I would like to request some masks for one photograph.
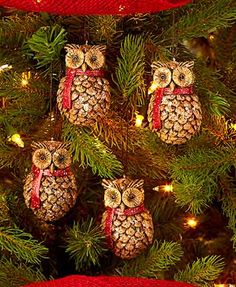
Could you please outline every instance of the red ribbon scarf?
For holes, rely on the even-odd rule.
[[[42,176],[50,176],[60,177],[69,175],[71,172],[70,167],[65,168],[67,169],[60,170],[56,170],[51,173],[49,169],[42,170],[33,165],[32,170],[32,171],[34,175],[32,190],[31,195],[31,202],[30,204],[33,209],[38,209],[40,206],[40,197],[39,193],[41,182]]]
[[[77,75],[84,75],[98,77],[104,77],[104,71],[102,70],[91,70],[83,71],[80,69],[76,69],[68,68],[66,71],[66,78],[64,86],[63,97],[63,103],[62,101],[63,108],[67,109],[71,109],[72,105],[71,96],[71,88],[73,80],[76,74]]]
[[[114,214],[124,215],[129,216],[141,213],[141,212],[145,211],[144,205],[140,205],[140,206],[133,208],[125,209],[123,213],[119,208],[107,208],[107,215],[105,223],[105,234],[108,246],[111,248],[113,247],[112,232],[112,222]]]
[[[161,127],[160,111],[160,107],[164,94],[184,95],[187,94],[193,94],[193,87],[191,86],[188,87],[176,88],[172,91],[168,88],[160,88],[156,89],[155,94],[156,97],[155,98],[153,106],[153,121],[152,119],[153,130],[159,130]]]

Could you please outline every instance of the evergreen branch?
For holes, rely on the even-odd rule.
[[[231,240],[232,240],[234,249],[236,250],[236,234],[234,234]]]
[[[209,202],[213,199],[217,188],[217,180],[218,176],[226,174],[235,163],[236,156],[234,147],[228,147],[213,149],[200,149],[194,152],[191,152],[174,160],[171,165],[172,172],[172,176],[175,186],[174,188],[177,202],[180,206],[188,205],[191,211],[196,214],[202,211],[203,208],[207,207]]]
[[[0,226],[5,226],[10,225],[8,224],[12,222],[11,217],[9,211],[8,203],[7,200],[7,196],[3,190],[2,186],[0,184]]]
[[[180,271],[175,275],[175,280],[182,281],[199,286],[212,286],[212,281],[214,281],[220,274],[223,270],[224,266],[224,262],[223,262],[221,257],[219,256],[206,256],[206,257],[198,259],[191,264],[188,264],[185,269],[186,270]]]
[[[54,26],[41,27],[38,31],[34,33],[30,39],[28,39],[24,47],[24,53],[28,56],[33,57],[33,59],[37,60],[37,67],[39,68],[47,66],[52,63],[56,63],[60,58],[60,53],[66,42],[66,33],[65,29],[61,27],[57,24],[53,25]]]
[[[207,105],[211,114],[215,115],[221,117],[219,116],[227,115],[230,111],[230,105],[227,100],[222,97],[222,96],[217,93],[208,92],[208,102],[209,104]]]
[[[231,88],[226,86],[223,82],[221,77],[219,73],[205,66],[205,64],[200,61],[195,61],[195,67],[196,83],[197,93],[199,96],[205,110],[205,115],[211,114],[215,115],[220,116],[227,114],[228,115],[230,110],[233,111],[236,106],[236,102],[234,93]]]
[[[71,258],[74,259],[76,268],[77,271],[91,267],[91,266],[100,265],[99,260],[100,256],[104,253],[105,250],[103,246],[104,242],[104,236],[101,232],[100,227],[95,225],[92,218],[86,222],[84,222],[80,225],[78,224],[74,224],[73,228],[69,229],[67,233],[67,240],[66,240],[68,244],[66,248],[66,252],[69,253]]]
[[[121,31],[117,31],[117,23],[119,22],[120,18],[116,16],[112,15],[105,15],[99,16],[95,15],[97,16],[88,16],[86,17],[88,24],[89,29],[91,33],[90,34],[91,39],[95,42],[97,43],[101,43],[110,44],[121,34]]]
[[[172,171],[175,178],[180,179],[184,173],[194,171],[199,173],[199,176],[204,177],[209,174],[213,174],[215,176],[222,174],[228,171],[231,166],[235,164],[236,157],[235,150],[234,146],[227,146],[229,147],[224,147],[216,149],[201,149],[196,151],[190,152],[183,156],[177,157],[175,161],[172,162]]]
[[[143,79],[145,62],[144,47],[144,42],[142,38],[136,36],[128,35],[124,40],[120,50],[120,58],[118,58],[118,66],[116,70],[116,77],[117,81],[116,83],[123,97],[127,99],[133,96],[135,98],[131,101],[135,104],[138,103],[143,104],[143,96],[145,92],[144,80]]]
[[[174,242],[167,242],[165,241],[161,243],[157,241],[155,241],[149,251],[147,255],[142,255],[137,258],[125,263],[124,266],[116,270],[119,275],[126,276],[144,277],[151,278],[160,278],[162,272],[169,270],[171,266],[175,265],[179,261],[183,254],[181,247],[178,243]]]
[[[33,283],[33,282],[46,280],[40,269],[33,266],[26,265],[22,263],[16,265],[10,260],[5,259],[7,258],[2,258],[0,262],[0,287],[16,287],[25,286],[26,284]]]
[[[233,179],[229,177],[223,177],[220,179],[220,183],[223,190],[222,203],[222,208],[224,213],[228,218],[229,219],[228,223],[229,229],[230,227],[235,234],[236,234],[236,189],[233,183]]]
[[[18,47],[20,48],[23,43],[24,43],[25,39],[29,38],[33,33],[43,25],[45,24],[43,20],[40,15],[33,14],[33,13],[29,14],[23,15],[20,17],[16,15],[11,16],[2,18],[0,21],[0,40],[1,46],[5,46],[15,48],[13,47]]]
[[[217,29],[224,28],[231,26],[234,22],[236,18],[236,6],[234,0],[219,0],[215,1],[199,1],[195,4],[191,5],[184,15],[179,19],[177,23],[168,29],[166,29],[162,36],[163,41],[170,40],[173,34],[174,29],[176,41],[179,42],[183,41],[184,39],[188,39],[196,37],[207,37],[209,31],[213,31]]]
[[[3,227],[0,227],[0,245],[1,249],[6,250],[12,254],[17,258],[20,260],[24,260],[30,263],[32,263],[39,264],[42,258],[46,258],[45,255],[48,251],[47,248],[42,245],[29,234],[17,228],[11,229]]]
[[[11,147],[11,148],[4,145],[5,146],[0,145],[0,169],[3,168],[7,167],[9,168],[18,167],[22,169],[23,171],[23,167],[26,167],[27,163],[27,159],[29,159],[29,157],[24,150],[22,152],[22,149],[17,147]]]
[[[120,174],[122,171],[122,166],[115,156],[99,139],[94,137],[90,135],[85,131],[81,129],[77,129],[76,127],[68,123],[64,125],[63,132],[63,136],[65,140],[71,142],[71,149],[73,156],[74,161],[79,161],[80,165],[84,168],[90,166],[94,174],[98,174],[102,177],[111,178],[116,174]]]
[[[169,195],[164,197],[157,193],[150,196],[152,197],[151,204],[149,207],[149,209],[152,215],[154,226],[154,234],[154,238],[170,240],[178,240],[179,236],[183,231],[183,220],[182,211],[176,204],[173,196]]]

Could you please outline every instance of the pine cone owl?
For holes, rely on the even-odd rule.
[[[75,203],[77,196],[77,190],[75,178],[70,168],[71,162],[71,156],[67,148],[67,144],[56,141],[44,141],[39,143],[35,143],[31,146],[34,148],[32,160],[33,164],[31,172],[26,177],[24,188],[24,196],[27,207],[31,208],[37,217],[45,221],[54,221],[64,216]]]
[[[104,199],[106,210],[103,214],[102,223],[102,227],[107,239],[108,246],[112,249],[116,256],[120,257],[123,259],[130,259],[136,257],[152,243],[153,237],[153,225],[152,218],[148,210],[144,209],[144,199],[143,180],[132,180],[128,178],[121,178],[113,181],[107,180],[103,180],[103,185],[105,189]]]
[[[67,52],[66,57],[66,63],[67,69],[65,77],[61,79],[57,95],[57,101],[60,112],[66,116],[71,123],[81,126],[90,126],[96,123],[97,119],[104,117],[110,106],[110,91],[109,82],[104,77],[104,70],[102,70],[105,63],[104,50],[105,52],[105,46],[99,45],[94,46],[86,45],[67,45],[65,48]]]
[[[180,62],[173,61],[166,63],[156,62],[151,66],[155,69],[153,79],[153,85],[156,89],[151,98],[148,109],[148,118],[150,129],[157,132],[158,136],[165,142],[169,144],[183,144],[195,134],[200,128],[202,118],[201,107],[198,97],[193,91],[194,76],[192,70],[194,62]]]

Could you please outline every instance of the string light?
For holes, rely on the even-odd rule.
[[[13,142],[16,144],[17,144],[17,146],[22,148],[24,147],[24,143],[22,139],[21,138],[20,134],[16,133],[8,137],[8,141]]]
[[[29,80],[31,77],[31,72],[29,71],[27,72],[22,72],[21,86],[22,85],[24,87],[28,85],[29,84]]]
[[[142,125],[143,119],[144,121],[144,116],[139,114],[136,112],[135,115],[136,115],[135,122],[135,126],[137,127],[141,127]]]
[[[191,228],[194,229],[196,228],[199,222],[198,221],[196,217],[192,216],[190,218],[189,216],[186,220],[186,225]]]
[[[230,128],[236,130],[236,123],[231,123],[230,126]]]
[[[163,185],[165,186],[163,187],[165,192],[173,192],[173,185],[171,184],[165,184],[167,185]]]
[[[155,191],[168,193],[172,193],[173,191],[173,185],[171,184],[167,184],[163,185],[157,186],[152,189]]]
[[[12,65],[5,64],[1,66],[0,67],[0,72],[1,72],[6,69],[12,69]]]

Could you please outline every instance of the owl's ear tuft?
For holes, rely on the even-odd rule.
[[[133,188],[142,189],[144,184],[144,180],[143,179],[139,180],[141,179],[138,179],[131,181],[129,185],[128,184],[127,188]]]
[[[113,181],[112,180],[104,179],[102,181],[102,187],[103,185],[104,189],[108,189],[109,188],[114,187]]]
[[[168,64],[158,61],[157,62],[153,62],[151,65],[151,66],[153,69],[157,69],[161,67],[166,67],[167,65]]]
[[[79,49],[80,47],[80,45],[72,44],[67,44],[66,46],[65,44],[64,50],[65,48],[66,52],[72,51],[76,49]]]
[[[187,62],[183,62],[182,66],[190,69],[193,69],[194,65],[194,61],[185,61]]]
[[[106,45],[98,45],[97,48],[98,49],[102,52],[104,53],[106,51],[107,47]]]
[[[40,142],[35,142],[34,140],[31,144],[32,150],[34,151],[41,148],[47,148],[47,147],[44,143]]]
[[[69,150],[71,143],[69,142],[64,142],[60,143],[60,145],[56,148],[58,149],[63,148],[67,150]]]

